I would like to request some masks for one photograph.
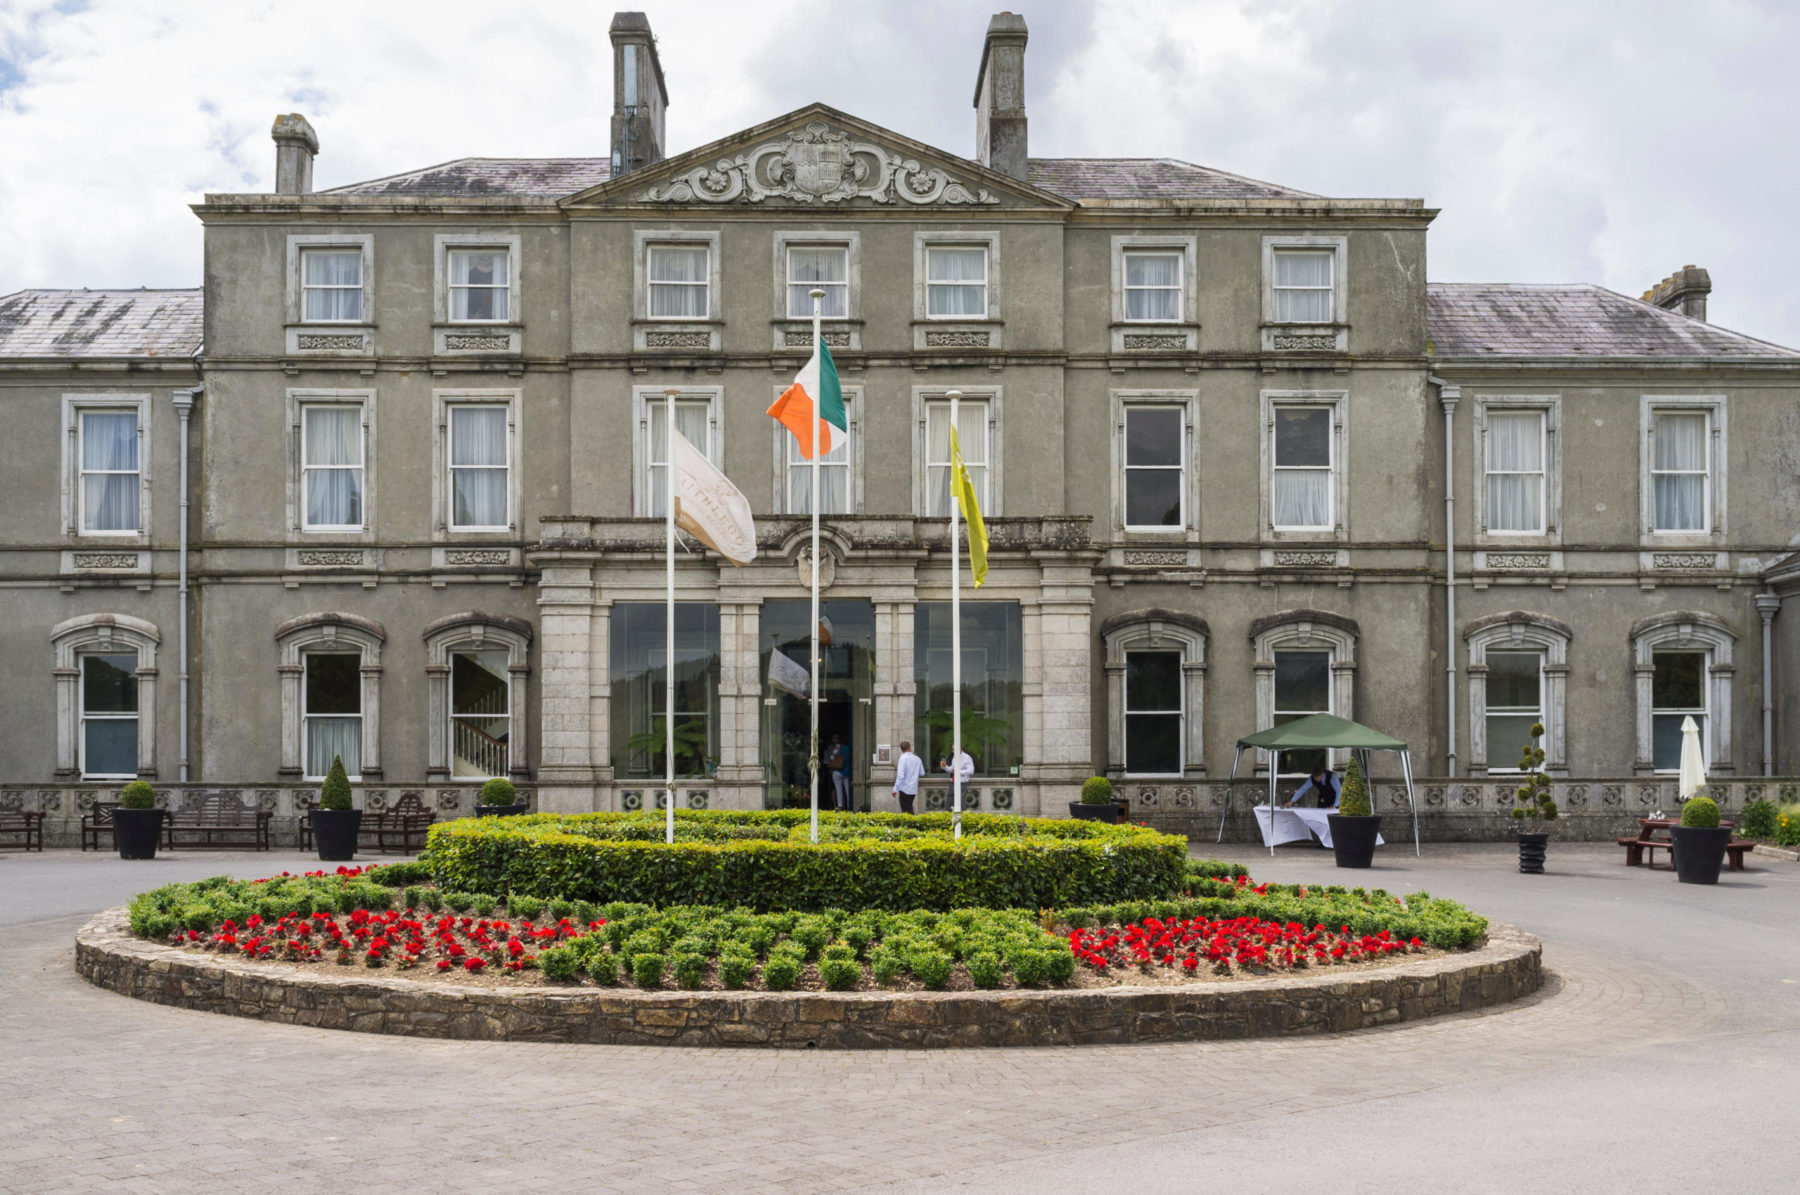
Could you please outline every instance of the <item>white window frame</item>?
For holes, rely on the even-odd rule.
[[[143,544],[148,543],[150,522],[152,439],[150,395],[140,393],[115,393],[75,394],[63,394],[63,416],[62,519],[64,535],[80,540],[102,540]],[[84,531],[84,494],[81,443],[83,413],[96,412],[130,412],[136,415],[138,443],[138,525],[135,530],[101,531]]]
[[[373,234],[289,234],[286,239],[287,305],[287,322],[291,325],[304,324],[313,327],[371,327],[374,321]],[[349,251],[360,251],[362,259],[361,268],[361,319],[354,321],[307,320],[305,316],[303,265],[301,259],[303,252],[314,249]]]
[[[1335,351],[1348,351],[1347,237],[1303,234],[1265,235],[1262,239],[1262,297],[1263,321],[1261,347],[1265,352],[1289,347],[1277,338],[1298,336],[1333,336]],[[1330,250],[1333,254],[1333,298],[1331,318],[1323,321],[1291,321],[1280,319],[1277,308],[1274,257],[1279,250]]]
[[[797,313],[793,309],[794,302],[793,287],[806,284],[793,280],[791,267],[793,250],[799,249],[811,252],[834,251],[843,254],[845,280],[840,283],[811,283],[811,287],[826,290],[828,295],[830,287],[842,287],[844,294],[844,313],[840,315],[822,314],[825,304],[821,303],[821,321],[836,323],[851,319],[850,293],[851,289],[850,268],[851,251],[848,243],[798,241],[790,239],[783,244],[786,270],[783,290],[788,304],[783,318],[799,320],[811,320],[810,296],[804,305],[807,309]]]
[[[927,245],[924,250],[926,307],[925,319],[936,321],[984,320],[989,319],[992,269],[991,254],[986,245],[977,243],[961,244],[944,243]],[[966,251],[981,250],[985,273],[979,283],[971,281],[936,282],[931,279],[930,270],[933,254],[946,251]],[[983,296],[983,307],[979,313],[935,313],[930,310],[931,290],[934,286],[941,287],[954,286],[964,290],[980,289]]]
[[[1276,712],[1275,675],[1276,651],[1321,651],[1329,653],[1330,684],[1328,690],[1330,713],[1354,719],[1355,707],[1356,650],[1361,631],[1356,621],[1323,610],[1295,609],[1256,619],[1251,626],[1258,730],[1273,729]],[[1270,765],[1270,751],[1257,750],[1258,768],[1265,776]],[[1333,767],[1342,757],[1341,750],[1327,749],[1327,762]]]
[[[1676,396],[1645,395],[1640,408],[1641,453],[1640,470],[1642,547],[1724,545],[1727,526],[1727,403],[1724,395]],[[1708,467],[1705,488],[1703,527],[1699,530],[1658,530],[1655,525],[1654,489],[1655,465],[1655,440],[1657,417],[1664,414],[1704,414],[1707,418]]]
[[[1146,648],[1126,650],[1127,682],[1125,686],[1122,714],[1125,724],[1123,766],[1126,777],[1177,776],[1185,774],[1186,762],[1186,727],[1187,712],[1184,692],[1179,695],[1176,708],[1169,710],[1134,710],[1129,705],[1129,674],[1130,658],[1135,655],[1157,655],[1175,657],[1178,675],[1185,656],[1179,648]],[[1133,716],[1166,717],[1173,715],[1178,719],[1177,766],[1172,772],[1145,772],[1133,770],[1129,756],[1130,722]],[[1178,692],[1185,687],[1177,683]]]
[[[1737,633],[1730,623],[1721,617],[1701,611],[1675,610],[1653,615],[1638,621],[1631,629],[1636,685],[1637,774],[1645,775],[1659,774],[1654,765],[1654,655],[1665,652],[1706,653],[1703,675],[1703,697],[1706,704],[1706,723],[1703,735],[1703,751],[1709,776],[1730,774],[1735,770],[1732,752],[1732,684],[1735,673],[1733,654]]]
[[[77,410],[76,454],[78,518],[79,534],[85,537],[114,537],[137,538],[143,533],[141,501],[143,465],[147,447],[143,440],[140,408],[128,405],[105,407],[88,405]],[[89,415],[129,415],[137,422],[136,439],[136,468],[129,470],[96,470],[85,467],[85,420]],[[140,505],[137,514],[138,526],[115,529],[89,528],[86,517],[86,478],[90,476],[130,476],[138,479]]]
[[[1347,538],[1348,518],[1348,489],[1345,463],[1347,459],[1347,391],[1263,391],[1262,396],[1262,414],[1261,525],[1265,539],[1311,541]],[[1283,407],[1329,408],[1331,421],[1330,453],[1330,518],[1325,525],[1303,527],[1277,526],[1274,522],[1274,482],[1276,470],[1276,413]]]
[[[275,627],[281,695],[282,723],[280,777],[291,780],[303,780],[306,742],[304,688],[305,654],[360,654],[361,660],[360,716],[362,723],[362,763],[358,779],[366,782],[382,780],[381,747],[381,653],[386,633],[381,623],[365,616],[334,612],[309,613],[288,620]]]
[[[1115,615],[1100,626],[1108,688],[1108,776],[1133,778],[1152,775],[1127,772],[1126,699],[1125,679],[1128,653],[1143,651],[1177,652],[1181,658],[1182,683],[1181,776],[1204,777],[1206,773],[1204,746],[1205,678],[1208,666],[1209,627],[1198,617],[1157,608],[1148,608]]]
[[[914,320],[916,325],[932,324],[935,330],[955,329],[961,324],[986,329],[990,332],[989,348],[1001,348],[999,331],[993,326],[1003,321],[1002,264],[1000,234],[996,231],[931,231],[914,233]],[[928,251],[933,248],[986,248],[986,310],[982,316],[933,316],[929,314]],[[914,349],[924,349],[924,327],[915,327]]]
[[[522,390],[516,389],[457,389],[434,390],[435,420],[435,465],[433,477],[433,525],[436,536],[476,537],[515,536],[519,533],[523,480]],[[468,527],[454,525],[454,491],[452,479],[450,424],[454,410],[461,407],[504,407],[507,412],[507,520],[504,525]]]
[[[522,275],[521,237],[515,234],[498,234],[470,231],[434,235],[434,311],[436,324],[460,327],[481,327],[508,328],[523,325],[521,305]],[[451,319],[449,256],[452,251],[506,251],[508,264],[507,313],[504,319]]]
[[[361,759],[366,752],[367,725],[363,709],[365,695],[358,689],[359,710],[356,715],[336,714],[314,715],[306,712],[309,678],[308,663],[312,657],[340,656],[361,658],[361,653],[353,647],[335,649],[318,648],[301,652],[301,741],[302,781],[315,782],[325,779],[323,774],[315,775],[304,772],[305,761],[310,757],[310,732],[313,718],[329,718],[337,720],[353,717],[357,720],[359,728],[359,771],[346,774],[350,782],[360,782],[363,777]]]
[[[1189,273],[1189,256],[1181,246],[1141,246],[1123,249],[1119,285],[1121,306],[1119,316],[1120,322],[1151,325],[1181,324],[1188,322],[1190,312],[1187,294]],[[1133,257],[1175,257],[1178,268],[1177,282],[1171,287],[1132,286],[1129,282],[1129,263]],[[1133,291],[1170,291],[1175,293],[1175,315],[1171,318],[1133,317],[1130,313],[1130,298]]]
[[[1473,488],[1475,541],[1476,545],[1525,543],[1558,546],[1562,539],[1562,496],[1561,399],[1559,395],[1496,395],[1476,397],[1473,410],[1474,460],[1481,464],[1481,474]],[[1542,528],[1537,532],[1489,529],[1488,496],[1489,422],[1491,415],[1538,411],[1542,420]]]
[[[424,628],[428,698],[430,716],[427,773],[430,782],[454,781],[451,730],[453,720],[452,655],[472,651],[505,651],[508,655],[509,691],[508,775],[519,783],[530,779],[528,740],[531,710],[528,691],[532,629],[530,622],[509,616],[467,611],[434,620]]]
[[[1544,708],[1548,705],[1545,699],[1546,678],[1545,673],[1545,653],[1541,648],[1533,647],[1513,648],[1509,646],[1497,648],[1487,654],[1530,656],[1536,661],[1537,703],[1529,709],[1506,707],[1497,711],[1491,704],[1484,703],[1483,728],[1485,732],[1487,716],[1497,713],[1515,717],[1531,714],[1534,723],[1544,724],[1548,732],[1548,718]],[[1508,765],[1489,760],[1487,767],[1488,773],[1519,774],[1525,771],[1514,764]],[[1490,744],[1504,751],[1504,744]],[[1491,667],[1485,675],[1491,675]],[[1549,755],[1546,751],[1546,765]]]
[[[1540,653],[1540,704],[1546,732],[1541,744],[1546,756],[1543,771],[1554,776],[1568,775],[1566,747],[1568,652],[1573,632],[1568,624],[1545,615],[1520,609],[1482,616],[1471,621],[1462,628],[1468,655],[1468,702],[1470,726],[1468,764],[1471,776],[1492,772],[1517,773],[1512,752],[1520,745],[1500,745],[1501,757],[1493,760],[1494,746],[1487,741],[1486,654],[1489,650]]]
[[[851,506],[847,514],[862,514],[864,490],[862,418],[863,386],[843,386],[850,452],[848,462],[835,465],[827,463],[822,468],[849,468],[849,481],[847,492]],[[774,465],[773,511],[783,514],[801,514],[788,500],[789,470],[811,467],[797,453],[798,442],[786,426],[777,422],[773,424]],[[775,398],[787,389],[787,384],[773,386]],[[833,517],[832,513],[825,512],[824,517]],[[841,434],[834,429],[833,436]]]
[[[949,389],[963,389],[962,405],[986,403],[988,426],[988,455],[984,492],[976,495],[985,518],[999,517],[1004,511],[1003,462],[1003,387],[995,386],[980,389],[951,386],[913,387],[915,437],[914,454],[914,512],[916,517],[936,517],[928,515],[931,467],[944,467],[945,463],[933,462],[929,456],[928,413],[932,406],[948,404],[947,393]],[[959,411],[959,425],[963,414]]]
[[[138,756],[135,777],[154,778],[157,774],[156,747],[157,708],[156,704],[158,628],[149,621],[129,615],[101,613],[78,616],[56,624],[50,635],[53,650],[56,715],[56,777],[63,780],[83,779],[85,740],[83,730],[82,655],[135,655],[138,692]]]
[[[362,310],[365,294],[362,272],[362,257],[357,246],[306,246],[299,250],[301,300],[301,322],[312,324],[343,324],[360,325],[366,322],[366,312]],[[309,258],[326,254],[340,254],[353,257],[359,262],[359,277],[354,285],[311,283],[306,280],[306,264]],[[315,290],[321,292],[354,291],[358,299],[358,313],[354,319],[330,319],[308,316],[306,312],[308,293]]]
[[[301,531],[309,533],[361,532],[367,528],[368,521],[366,473],[368,457],[368,422],[366,408],[360,403],[320,402],[303,403],[300,420],[300,489]],[[308,464],[307,434],[309,413],[320,410],[356,410],[360,418],[362,435],[358,438],[362,457],[356,466],[316,466]],[[309,508],[309,485],[311,473],[353,471],[359,475],[360,491],[363,520],[358,524],[312,524],[306,521]]]
[[[1708,648],[1680,648],[1668,647],[1652,651],[1652,678],[1654,674],[1654,661],[1657,656],[1692,655],[1700,658],[1700,705],[1696,707],[1666,708],[1654,706],[1654,680],[1652,684],[1652,762],[1655,773],[1659,775],[1675,775],[1679,773],[1679,760],[1674,768],[1654,768],[1655,721],[1657,717],[1687,717],[1698,716],[1704,729],[1701,735],[1703,769],[1711,764],[1707,747],[1713,716],[1710,708],[1712,651]]]
[[[86,731],[89,723],[95,721],[129,721],[135,725],[140,741],[145,729],[142,717],[142,694],[140,686],[138,697],[138,709],[129,713],[89,712],[85,704],[85,670],[88,662],[109,655],[123,656],[128,654],[136,657],[135,650],[107,651],[94,648],[77,653],[77,666],[82,671],[77,687],[79,698],[78,721],[78,749],[80,774],[83,781],[96,780],[129,780],[137,777],[134,759],[134,770],[128,773],[107,773],[92,771],[88,765],[86,745]],[[134,664],[133,679],[134,685],[138,683]]]
[[[286,391],[286,412],[288,435],[287,453],[289,464],[286,482],[288,538],[293,542],[307,542],[330,538],[350,541],[371,542],[374,535],[377,476],[377,414],[376,391],[369,389],[350,390],[293,388]],[[304,432],[304,409],[313,404],[329,406],[361,406],[363,411],[363,462],[362,527],[315,528],[305,525]]]
[[[1191,390],[1117,390],[1112,392],[1114,455],[1115,464],[1113,483],[1114,526],[1129,538],[1194,538],[1190,533],[1197,529],[1196,489],[1198,393]],[[1130,471],[1141,466],[1130,466],[1128,459],[1127,421],[1133,409],[1177,409],[1181,414],[1183,442],[1180,457],[1181,516],[1177,526],[1128,524],[1128,484]]]
[[[712,318],[714,307],[712,281],[713,264],[712,259],[713,248],[709,245],[696,245],[691,242],[652,241],[646,247],[646,300],[648,304],[646,318],[662,322],[679,323],[706,322]],[[670,250],[691,251],[697,247],[706,255],[705,277],[699,282],[681,282],[656,279],[653,266],[659,251]],[[659,287],[672,287],[687,291],[699,289],[703,295],[702,313],[697,316],[658,315],[653,312],[653,299]]]
[[[640,386],[633,389],[634,462],[633,477],[633,514],[640,518],[663,517],[654,510],[655,486],[666,492],[666,482],[661,480],[663,445],[651,443],[651,407],[666,401],[668,386]],[[723,418],[722,386],[698,387],[678,387],[677,403],[705,404],[708,409],[708,444],[698,446],[711,463],[722,468]]]

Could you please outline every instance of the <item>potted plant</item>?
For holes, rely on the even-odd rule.
[[[1083,783],[1079,802],[1070,802],[1070,816],[1077,819],[1102,821],[1115,824],[1122,820],[1118,804],[1114,801],[1112,785],[1105,776],[1093,776]]]
[[[1716,884],[1732,832],[1731,827],[1721,827],[1717,803],[1706,796],[1694,796],[1685,803],[1681,812],[1680,825],[1671,827],[1672,853],[1678,880],[1683,883]]]
[[[155,859],[166,811],[155,807],[155,791],[147,781],[133,780],[122,787],[119,806],[112,814],[112,826],[119,855],[123,859]]]
[[[522,814],[527,810],[527,803],[516,800],[516,789],[508,779],[496,777],[486,781],[480,790],[477,816],[506,816]]]
[[[351,788],[340,757],[335,757],[320,790],[319,801],[311,816],[318,857],[323,861],[348,861],[354,858],[363,812],[353,808]]]
[[[1546,756],[1539,742],[1546,730],[1539,721],[1530,728],[1530,739],[1523,749],[1518,768],[1527,776],[1515,792],[1516,802],[1509,816],[1521,825],[1516,832],[1520,872],[1528,874],[1543,874],[1548,836],[1547,825],[1559,817],[1559,809],[1552,797],[1552,783],[1542,769]]]
[[[1336,811],[1328,815],[1336,864],[1340,868],[1370,868],[1379,832],[1381,817],[1373,814],[1368,786],[1360,764],[1353,757],[1347,769]]]

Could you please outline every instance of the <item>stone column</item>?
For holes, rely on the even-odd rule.
[[[78,710],[79,667],[59,667],[54,670],[57,711],[56,767],[54,776],[59,780],[73,781],[79,778],[78,746],[77,739],[80,733]]]
[[[380,781],[383,777],[380,755],[380,701],[382,666],[379,662],[369,662],[365,654],[365,662],[360,666],[363,709],[363,735],[361,773],[362,781]]]
[[[1647,652],[1640,652],[1640,660],[1635,667],[1635,688],[1636,758],[1633,771],[1638,775],[1654,774],[1653,726],[1652,722],[1654,665]]]
[[[449,699],[448,692],[450,669],[448,664],[433,662],[427,664],[425,671],[427,676],[428,740],[427,783],[435,784],[447,781],[451,774],[448,730],[449,722]]]
[[[508,772],[515,785],[529,781],[531,773],[529,739],[529,678],[531,670],[529,660],[515,655],[509,660],[509,731]],[[444,757],[447,764],[449,758],[447,748]]]
[[[538,774],[538,809],[547,812],[588,812],[599,808],[595,788],[606,745],[606,696],[595,697],[594,652],[600,647],[602,676],[606,673],[607,617],[597,613],[593,571],[595,554],[559,551],[534,560],[542,569],[539,583],[541,744]],[[596,711],[602,725],[594,725]],[[603,753],[597,759],[596,744]]]
[[[1057,811],[1079,798],[1081,784],[1093,771],[1091,671],[1096,650],[1092,628],[1092,562],[1086,558],[1044,560],[1039,601],[1025,606],[1025,682],[1026,764],[1021,770],[1021,780],[1035,780],[1035,800],[1023,788],[1017,795],[1018,812],[1031,816]]]
[[[281,762],[277,775],[284,780],[299,780],[303,774],[301,758],[301,685],[303,666],[297,661],[293,663],[283,663],[279,667],[283,713],[281,739]]]

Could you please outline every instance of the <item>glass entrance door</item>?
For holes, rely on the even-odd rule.
[[[820,648],[820,809],[834,808],[836,786],[826,766],[836,748],[840,748],[849,807],[862,811],[869,810],[869,775],[873,749],[873,607],[866,599],[825,600],[821,605]],[[761,747],[765,808],[804,808],[810,804],[808,766],[810,730],[809,672],[811,599],[765,601],[760,614],[762,699]]]

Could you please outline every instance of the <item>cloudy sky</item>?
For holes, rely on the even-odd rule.
[[[1173,156],[1333,196],[1418,196],[1442,210],[1430,238],[1432,278],[1467,281],[1595,281],[1634,296],[1686,262],[1711,270],[1715,323],[1800,346],[1800,291],[1790,278],[1800,257],[1789,209],[1800,184],[1791,115],[1800,107],[1800,6],[1783,0],[1484,0],[1009,0],[1031,25],[1027,78],[1032,153],[1039,156]],[[201,271],[200,227],[185,206],[206,193],[269,190],[275,157],[267,132],[276,112],[303,111],[321,136],[320,188],[466,156],[605,156],[609,99],[608,6],[564,2],[176,0],[0,0],[0,295],[24,287],[197,285]],[[999,5],[958,0],[640,0],[657,34],[671,96],[669,140],[677,153],[817,99],[956,153],[973,154],[972,86],[987,17]]]

